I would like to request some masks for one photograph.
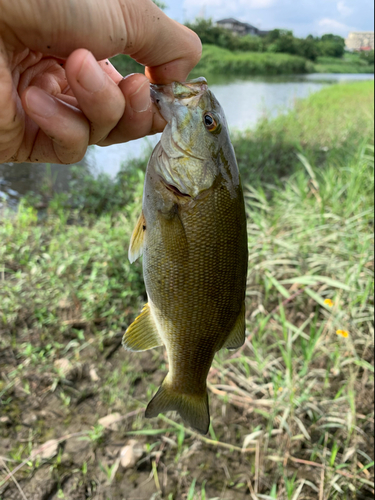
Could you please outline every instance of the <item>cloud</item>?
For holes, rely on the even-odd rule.
[[[338,34],[346,38],[350,31],[356,30],[352,27],[344,24],[334,19],[326,18],[322,18],[318,23],[319,28],[318,29],[320,35],[327,33],[333,33]]]
[[[344,1],[340,0],[337,4],[337,9],[339,12],[343,17],[347,17],[351,15],[353,13],[353,9],[350,7],[348,7]]]
[[[240,0],[239,3],[242,7],[243,6],[248,9],[268,9],[268,8],[273,6],[276,2],[276,0]]]

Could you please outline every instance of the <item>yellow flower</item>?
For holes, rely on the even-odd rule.
[[[328,307],[332,307],[334,306],[334,302],[330,299],[326,299],[324,302],[324,304],[328,306]]]
[[[349,332],[344,330],[338,330],[337,329],[336,334],[343,337],[344,338],[348,338],[349,336]]]

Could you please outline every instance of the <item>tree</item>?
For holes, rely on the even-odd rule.
[[[160,8],[160,9],[165,10],[167,6],[163,1],[155,0],[152,1]]]
[[[343,56],[345,52],[345,39],[337,35],[327,34],[322,36],[320,40],[317,44],[319,55],[324,56],[336,57],[339,58]]]
[[[197,18],[193,23],[186,23],[186,26],[195,32],[201,39],[202,43],[215,45],[232,50],[239,50],[239,42],[240,38],[233,35],[231,31],[222,27],[214,25],[212,19]]]
[[[319,52],[315,41],[312,36],[311,38],[307,37],[306,39],[299,39],[297,47],[298,51],[297,53],[302,56],[312,61],[316,60],[319,54]]]
[[[267,38],[270,43],[267,50],[270,52],[283,53],[288,53],[294,55],[298,54],[298,46],[297,39],[293,35],[293,31],[279,30],[278,29],[270,32]]]

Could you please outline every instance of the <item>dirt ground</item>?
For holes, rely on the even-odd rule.
[[[44,345],[39,331],[26,339],[20,331],[14,335],[1,332],[9,342],[0,352],[0,371],[3,384],[11,379],[11,372],[19,370],[22,361],[21,377],[13,378],[14,384],[6,393],[7,401],[2,400],[0,427],[0,471],[2,466],[2,479],[26,457],[50,440],[54,440],[55,450],[43,457],[43,449],[38,451],[36,458],[27,460],[15,474],[0,487],[0,500],[55,500],[63,498],[74,500],[94,499],[137,500],[212,498],[223,500],[252,499],[255,487],[258,494],[269,494],[272,485],[284,476],[307,480],[300,499],[315,500],[319,498],[317,490],[312,487],[320,482],[323,470],[308,464],[312,447],[321,444],[322,433],[310,426],[312,446],[277,428],[259,441],[259,448],[252,443],[245,446],[251,450],[244,454],[230,446],[242,447],[246,436],[254,432],[272,410],[267,399],[259,395],[266,405],[249,403],[247,398],[238,397],[229,402],[215,394],[210,393],[210,406],[216,435],[203,440],[182,427],[175,427],[162,420],[145,421],[143,414],[144,405],[161,382],[166,371],[164,353],[159,350],[139,354],[127,353],[121,346],[121,333],[103,340],[94,331],[93,325],[80,328],[86,339],[85,347],[71,359],[51,357],[48,364],[37,364],[21,355],[21,347],[26,341],[36,350]],[[366,380],[362,380],[357,395],[357,411],[365,418],[373,412],[374,395],[366,389]],[[373,457],[373,419],[369,418],[358,438],[363,452]],[[134,464],[126,469],[120,463],[120,451],[133,439],[138,453]],[[361,484],[356,491],[347,493],[344,498],[371,499],[371,489]],[[72,329],[63,337],[54,340],[62,347],[75,340],[78,329]],[[209,379],[213,392],[218,392],[219,370],[213,367]],[[117,421],[111,425],[98,426],[99,419],[117,413]],[[263,456],[265,452],[276,457],[266,461]],[[192,489],[193,477],[196,481],[196,489]],[[295,458],[287,460],[287,454]]]
[[[63,497],[74,500],[89,498],[107,499],[146,500],[159,498],[158,488],[152,470],[152,463],[158,465],[160,488],[165,498],[191,485],[190,470],[199,470],[202,478],[211,478],[207,487],[208,498],[215,496],[231,499],[241,499],[247,496],[247,486],[238,487],[240,477],[247,477],[254,456],[242,456],[229,450],[220,450],[187,436],[182,450],[177,451],[174,430],[163,433],[163,440],[158,436],[140,436],[136,438],[142,453],[136,466],[126,470],[119,464],[112,480],[105,471],[116,463],[120,451],[129,441],[128,433],[137,419],[143,427],[142,409],[132,407],[136,400],[144,400],[149,388],[158,386],[165,375],[159,370],[161,353],[149,352],[136,356],[124,351],[120,344],[121,337],[114,337],[101,353],[93,346],[86,349],[80,361],[69,366],[65,377],[55,389],[51,390],[54,374],[47,372],[42,373],[30,367],[24,375],[24,379],[7,394],[12,400],[2,413],[0,456],[10,457],[16,448],[30,451],[40,444],[94,428],[99,419],[113,413],[120,413],[122,419],[96,437],[83,440],[81,435],[61,441],[55,457],[43,464],[26,465],[17,475],[18,482],[28,500],[54,500]],[[110,402],[106,399],[113,396],[102,382],[110,373],[122,370],[124,365],[132,375],[131,386],[118,387],[116,396]],[[17,351],[9,347],[0,353],[1,370],[18,366]],[[10,481],[0,491],[2,500],[19,499],[21,494],[14,482]],[[235,408],[228,408],[228,413],[223,420],[231,424],[246,425],[247,421],[243,414]],[[69,395],[69,408],[63,405],[61,399],[61,391]],[[211,398],[211,408],[215,411],[215,398]],[[26,392],[23,386],[27,380],[29,388]],[[228,439],[232,432],[227,428]]]

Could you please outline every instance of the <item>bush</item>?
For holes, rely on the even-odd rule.
[[[360,54],[360,58],[368,64],[370,65],[374,65],[374,50],[370,50],[372,51],[362,51]]]
[[[203,73],[212,74],[231,73],[234,75],[267,75],[296,74],[305,73],[309,71],[306,59],[300,57],[287,54],[260,53],[250,52],[234,52],[212,45],[204,45],[202,59],[194,71],[194,74]]]

